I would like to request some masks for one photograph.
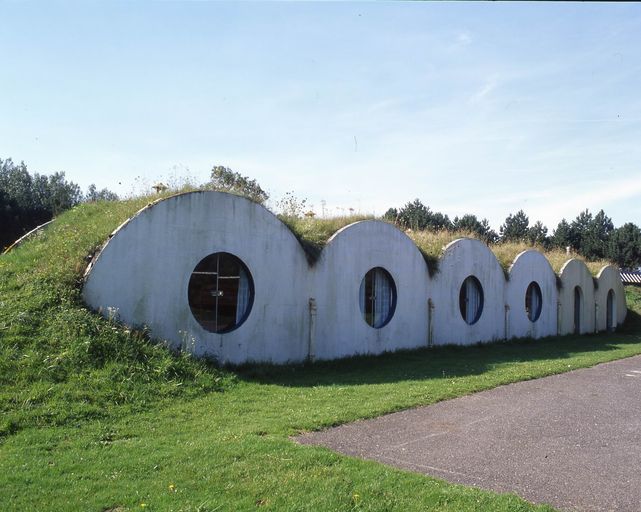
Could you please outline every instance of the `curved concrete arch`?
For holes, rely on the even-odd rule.
[[[241,197],[221,192],[201,191],[172,196],[145,208],[118,229],[94,261],[86,276],[83,294],[86,303],[106,316],[115,312],[120,320],[129,325],[148,327],[153,337],[165,340],[175,349],[187,350],[195,355],[212,357],[221,362],[240,363],[248,361],[267,361],[277,363],[303,360],[307,355],[306,336],[308,319],[309,276],[308,265],[303,251],[294,235],[277,217],[260,205]],[[244,323],[231,332],[219,334],[206,331],[191,314],[187,293],[190,277],[196,265],[205,257],[216,252],[228,252],[242,259],[252,275],[255,293],[252,309]]]
[[[625,296],[625,292],[618,268],[612,265],[605,265],[599,272],[597,276],[598,287],[595,293],[596,309],[596,327],[598,331],[605,331],[608,327],[608,293],[612,290],[614,294],[613,308],[612,329],[613,330],[624,322],[627,312],[627,308]]]
[[[489,247],[479,240],[465,238],[456,240],[447,245],[439,262],[439,269],[433,280],[431,297],[434,308],[432,313],[435,344],[468,344],[503,339],[505,335],[506,316],[505,311],[505,276],[501,266]],[[471,275],[477,278],[483,290],[483,309],[478,321],[470,325],[463,319],[459,305],[459,296],[461,287],[465,279]]]
[[[509,270],[509,279],[506,284],[506,303],[509,307],[509,320],[507,328],[507,338],[516,337],[526,337],[537,338],[554,335],[557,331],[557,314],[558,292],[556,284],[556,275],[546,257],[536,250],[527,250],[516,256]],[[540,315],[536,321],[531,321],[525,307],[527,289],[532,282],[537,282],[541,292],[541,310]]]
[[[15,249],[31,238],[40,233],[49,225],[54,222],[55,218],[36,226],[25,234],[21,236],[7,247],[2,254],[7,254],[11,251]]]
[[[574,258],[567,261],[563,266],[559,274],[562,286],[559,292],[558,333],[562,335],[576,333],[593,333],[595,329],[595,299],[594,280],[589,270],[583,261]],[[575,309],[575,290],[578,286],[580,293],[580,305],[578,314]],[[575,318],[579,318],[579,329],[575,328]]]
[[[154,202],[116,229],[87,270],[83,292],[86,303],[108,317],[115,317],[131,326],[146,326],[153,337],[165,341],[172,347],[227,363],[264,362],[281,363],[315,359],[331,359],[442,344],[469,344],[523,336],[537,337],[574,332],[575,289],[580,290],[580,333],[606,329],[608,293],[613,292],[615,325],[622,323],[627,312],[624,291],[617,269],[609,265],[600,271],[597,290],[585,264],[577,259],[566,262],[558,280],[545,257],[536,251],[526,251],[517,256],[510,268],[508,281],[494,253],[481,240],[459,239],[445,246],[436,276],[430,278],[426,262],[417,246],[406,234],[391,224],[374,220],[356,222],[334,233],[311,268],[300,242],[285,224],[263,207],[244,198],[226,193],[208,191],[181,194]],[[203,328],[214,319],[195,319],[189,304],[189,283],[195,268],[205,258],[216,253],[230,253],[241,260],[253,279],[244,281],[241,269],[233,277],[254,290],[253,305],[247,316],[227,306],[226,318],[242,322],[230,331],[215,333]],[[525,292],[532,281],[540,286],[543,307],[538,321],[530,322],[525,310]],[[391,278],[396,294],[394,314],[378,324],[373,318],[379,317],[377,289],[389,299],[391,294],[385,283]],[[209,315],[211,298],[237,293],[235,288],[202,285],[199,315]],[[472,313],[481,298],[475,291],[479,284],[482,290],[482,311],[478,318]],[[367,287],[360,287],[369,271],[380,268],[371,274]],[[206,275],[221,277],[204,266]],[[365,316],[360,304],[371,305]],[[460,294],[464,282],[467,295]],[[466,309],[467,322],[460,309]]]
[[[426,264],[421,253],[409,237],[393,225],[381,221],[369,220],[354,223],[343,228],[332,236],[313,269],[313,295],[317,308],[314,346],[311,351],[317,359],[330,359],[360,354],[378,354],[383,352],[427,346],[428,342],[428,324],[427,293],[430,280]],[[366,323],[361,312],[359,297],[360,286],[367,271],[377,267],[385,269],[393,279],[396,289],[396,308],[390,321],[381,328],[375,328]]]

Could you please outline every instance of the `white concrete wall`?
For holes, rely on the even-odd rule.
[[[110,308],[117,311],[119,319],[129,325],[148,326],[153,337],[166,340],[175,348],[181,347],[195,354],[216,357],[220,362],[269,361],[280,363],[292,360],[303,360],[307,355],[307,347],[309,279],[308,265],[301,247],[291,231],[266,209],[244,198],[217,192],[196,192],[171,197],[145,209],[123,226],[104,248],[87,277],[83,292],[86,303],[107,315]],[[206,256],[221,251],[232,253],[245,263],[253,277],[255,296],[252,310],[244,324],[227,334],[217,334],[204,330],[190,312],[187,293],[189,280],[194,267]]]
[[[265,208],[241,197],[217,192],[197,192],[174,196],[143,209],[117,230],[87,271],[83,293],[86,302],[107,317],[115,312],[118,319],[131,326],[148,326],[153,337],[167,341],[172,347],[215,358],[223,364],[257,361],[280,363],[309,359],[328,359],[444,344],[467,344],[527,336],[535,338],[573,331],[574,287],[580,285],[583,297],[581,333],[605,329],[607,291],[614,289],[618,324],[623,322],[626,312],[625,296],[617,269],[608,266],[601,271],[596,295],[592,276],[583,262],[571,259],[563,266],[560,277],[562,288],[557,290],[557,279],[545,257],[534,250],[519,254],[510,268],[508,281],[492,250],[478,240],[460,239],[448,244],[440,258],[436,275],[430,279],[425,261],[415,244],[395,226],[379,221],[362,221],[345,227],[331,238],[315,265],[310,266],[298,241],[287,227]],[[252,310],[244,323],[230,333],[218,334],[204,330],[191,313],[188,300],[188,285],[193,269],[204,257],[217,252],[229,252],[244,261],[252,276],[255,293]],[[359,304],[359,288],[365,274],[374,267],[383,267],[393,278],[397,292],[397,305],[391,321],[378,330],[364,321]],[[468,326],[460,312],[459,295],[462,282],[470,275],[477,277],[483,289],[483,311],[477,322]],[[536,323],[528,320],[525,309],[525,292],[531,281],[537,281],[542,293],[542,313]],[[315,310],[310,312],[310,299],[314,300]],[[599,306],[595,325],[595,301]]]
[[[576,259],[571,259],[565,263],[560,272],[560,277],[562,285],[559,295],[559,334],[564,335],[573,333],[574,325],[574,290],[576,286],[580,287],[582,294],[580,321],[580,334],[595,332],[595,306],[594,283],[592,276],[584,262]]]
[[[614,316],[613,321],[614,327],[619,326],[624,322],[627,312],[627,308],[624,287],[622,283],[619,271],[617,268],[611,265],[607,265],[602,268],[597,276],[598,283],[598,287],[595,293],[595,298],[597,306],[596,313],[596,323],[598,331],[605,331],[607,326],[607,297],[610,290],[614,292],[615,296],[614,305]]]
[[[547,259],[544,255],[534,250],[528,250],[519,254],[515,259],[509,270],[509,279],[506,284],[506,303],[509,307],[509,321],[507,338],[518,337],[525,337],[538,338],[557,334],[557,312],[558,292],[556,282],[556,275]],[[538,319],[534,322],[529,319],[525,307],[525,298],[527,290],[531,282],[536,282],[540,287],[542,298],[541,313]]]
[[[425,261],[415,244],[404,233],[388,223],[377,221],[364,221],[352,224],[340,230],[330,239],[313,271],[314,278],[313,293],[317,306],[315,356],[319,359],[329,359],[357,354],[377,354],[387,351],[428,346],[427,305],[428,288],[430,281]],[[381,267],[388,271],[394,280],[397,292],[397,300],[395,312],[389,323],[380,328],[375,328],[366,323],[362,315],[359,302],[359,289],[365,274],[374,267]]]
[[[505,335],[505,280],[502,268],[491,250],[482,242],[472,239],[458,239],[447,245],[439,262],[437,272],[433,279],[430,296],[434,305],[433,320],[434,344],[469,344],[503,339]],[[478,321],[471,325],[467,324],[461,314],[459,304],[459,294],[462,283],[471,274],[480,281],[484,296],[483,311]]]

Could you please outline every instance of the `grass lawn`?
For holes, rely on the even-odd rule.
[[[77,510],[88,511],[161,510],[190,511],[237,510],[433,510],[463,511],[496,510],[515,511],[552,510],[525,502],[518,497],[477,490],[335,454],[321,447],[299,446],[288,440],[293,434],[446,399],[511,382],[553,374],[641,353],[641,292],[628,289],[630,323],[622,333],[503,343],[465,348],[448,347],[311,365],[225,369],[173,354],[148,342],[146,335],[102,319],[86,310],[79,299],[79,279],[87,254],[96,248],[120,222],[145,203],[138,201],[82,205],[58,218],[44,234],[0,259],[0,510]]]

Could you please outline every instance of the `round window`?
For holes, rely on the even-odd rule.
[[[190,308],[194,317],[205,330],[215,333],[224,333],[233,330],[241,325],[249,315],[253,303],[254,293],[254,286],[252,276],[244,263],[234,255],[223,251],[207,256],[198,263],[192,272],[188,287],[188,299]]]
[[[459,303],[461,314],[466,323],[471,325],[477,322],[482,314],[484,297],[482,287],[478,279],[473,276],[468,276],[464,281],[461,287],[459,295]]]
[[[525,309],[528,317],[531,322],[536,322],[540,316],[542,308],[542,297],[541,290],[538,284],[533,281],[529,285],[526,291],[525,300]]]
[[[367,272],[361,283],[359,293],[359,299],[361,312],[364,319],[369,325],[375,328],[380,328],[386,325],[393,317],[396,305],[396,289],[395,284],[390,274],[384,269],[380,267],[375,267]]]

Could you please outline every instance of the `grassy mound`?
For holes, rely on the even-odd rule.
[[[160,346],[149,343],[146,333],[132,330],[105,320],[87,310],[80,297],[81,279],[87,255],[95,251],[118,225],[148,203],[147,197],[129,201],[84,204],[62,215],[32,240],[0,258],[0,417],[0,436],[14,432],[26,425],[48,425],[104,416],[106,410],[115,406],[128,412],[145,409],[151,403],[169,398],[191,396],[207,391],[224,389],[229,383],[229,375],[183,355],[176,356]]]
[[[104,416],[106,408],[115,407],[129,412],[142,409],[154,402],[177,397],[187,397],[207,391],[222,390],[230,386],[234,379],[230,374],[184,355],[175,356],[161,346],[149,343],[147,333],[128,329],[114,322],[108,322],[87,310],[80,297],[81,279],[89,255],[98,249],[114,229],[158,196],[114,202],[87,203],[67,212],[28,242],[0,258],[0,436],[15,432],[26,425],[48,425]],[[311,261],[315,260],[330,237],[343,227],[354,222],[373,218],[366,216],[349,216],[326,219],[281,217],[297,236]],[[435,271],[443,247],[456,238],[473,235],[465,233],[415,231],[408,233],[423,253],[431,272]],[[525,243],[493,245],[493,250],[504,268],[508,268],[515,256],[529,247]],[[546,251],[546,255],[557,272],[568,256],[561,251]],[[606,262],[587,263],[593,273],[597,272]]]

